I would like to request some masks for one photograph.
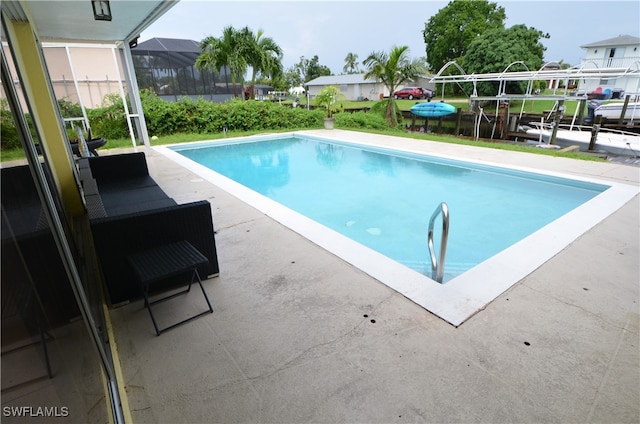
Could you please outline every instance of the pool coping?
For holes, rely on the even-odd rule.
[[[476,158],[469,158],[405,146],[397,146],[396,150],[448,159],[547,175],[610,186],[611,188],[494,256],[444,284],[439,283],[296,212],[220,174],[194,162],[170,149],[175,146],[185,147],[185,143],[173,145],[155,146],[154,150],[253,207],[366,273],[454,326],[459,326],[466,320],[483,309],[492,301],[561,251],[587,231],[624,205],[640,192],[637,186],[612,180],[493,162]],[[384,136],[366,135],[342,131],[301,131],[195,142],[188,145],[222,144],[253,139],[271,139],[275,137],[286,137],[297,134],[394,150],[388,144],[380,142]],[[435,142],[419,140],[413,140],[407,144]]]

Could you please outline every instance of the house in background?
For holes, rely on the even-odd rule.
[[[560,63],[556,62],[548,62],[543,65],[541,69],[543,71],[557,71],[561,69]],[[562,80],[558,78],[552,78],[545,81],[546,83],[546,88],[555,90],[559,88]]]
[[[380,82],[364,78],[364,73],[359,74],[352,74],[323,76],[316,78],[306,83],[305,85],[311,98],[315,97],[322,89],[328,86],[337,86],[343,95],[345,100],[355,101],[358,100],[376,100],[381,98],[381,96],[388,96],[389,94],[385,86]]]
[[[616,37],[579,46],[587,51],[581,62],[581,69],[616,69],[621,70],[628,69],[635,72],[628,75],[608,78],[580,80],[578,91],[590,93],[596,91],[599,86],[601,91],[608,90],[613,93],[625,94],[640,94],[640,78],[638,74],[640,67],[640,38],[628,35],[621,35]]]
[[[275,88],[273,86],[262,84],[256,84],[253,88],[254,92],[254,96],[255,100],[261,100],[268,99],[270,94],[270,93],[274,92]],[[250,89],[250,86],[246,86],[244,90]],[[246,97],[247,93],[245,93]]]
[[[310,81],[305,84],[309,92],[309,96],[313,98],[316,95],[325,87],[334,85],[338,87],[343,95],[345,100],[355,101],[364,100],[378,100],[389,96],[389,92],[386,86],[380,82],[373,79],[364,79],[364,73],[352,74],[325,76],[319,77]],[[435,92],[435,84],[429,82],[429,78],[418,78],[415,82],[411,82],[397,87],[399,89],[405,86],[417,86],[430,89]]]

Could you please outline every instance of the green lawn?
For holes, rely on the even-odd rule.
[[[416,133],[411,133],[399,134],[396,132],[388,134],[384,132],[374,131],[368,131],[368,132],[386,135],[398,136],[420,140],[427,140],[448,143],[512,151],[523,152],[538,154],[557,157],[561,157],[591,161],[604,161],[604,159],[594,155],[578,152],[561,152],[557,150],[545,149],[538,148],[534,146],[510,141],[498,140],[475,140],[465,137],[458,137],[443,135]]]
[[[503,141],[488,142],[484,141],[473,141],[459,137],[417,134],[413,133],[406,133],[390,130],[387,135],[401,136],[434,140],[443,142],[474,145],[478,146],[520,151],[526,151],[541,154],[576,158],[590,160],[594,160],[594,156],[578,153],[564,153],[543,149],[539,149]],[[151,142],[152,145],[169,144],[223,138],[225,134],[219,133],[207,133],[203,134],[175,134],[168,136],[163,136]],[[525,102],[524,112],[535,113],[542,113],[552,108],[555,102],[551,100],[534,100]],[[24,158],[24,154],[20,148],[15,150],[3,150],[0,155],[1,162]],[[370,108],[378,101],[341,101],[343,108]],[[129,137],[121,139],[110,139],[104,148],[131,147],[132,143]],[[462,98],[444,99],[448,103],[467,111],[469,106],[468,98]],[[419,101],[413,100],[398,100],[397,104],[401,110],[408,110]],[[576,101],[567,101],[565,115],[573,115],[578,104]],[[244,136],[258,134],[258,130],[251,132],[239,132],[227,133],[228,137]],[[519,113],[522,101],[514,101],[511,105],[512,113]],[[485,114],[495,113],[495,103],[490,104],[485,106]],[[431,101],[440,101],[437,97]],[[306,105],[302,99],[302,108]],[[281,131],[293,131],[293,128]]]
[[[449,143],[523,152],[593,161],[600,161],[604,160],[596,156],[577,152],[560,152],[556,150],[541,149],[519,143],[495,140],[496,141],[482,140],[476,141],[469,138],[430,134],[418,133],[401,133],[391,130],[389,132],[381,131],[368,131],[372,133],[385,135],[400,136],[420,140],[430,140]],[[174,134],[174,135],[162,137],[151,142],[151,145],[175,144],[186,142],[218,139],[224,138],[224,134]],[[108,144],[100,150],[107,148],[131,147],[132,143],[130,138],[122,139],[109,140]],[[6,161],[24,158],[24,153],[19,150],[5,151],[2,152],[1,161]],[[258,134],[261,132],[229,132],[226,137],[238,137]],[[281,132],[287,132],[294,131],[288,129]]]
[[[523,112],[528,113],[543,113],[550,110],[554,107],[555,101],[551,100],[528,100],[524,102],[524,108]],[[349,109],[370,108],[378,101],[341,101],[342,108]],[[445,102],[463,110],[467,111],[469,107],[469,99],[465,97],[463,98],[446,98]],[[412,106],[419,102],[424,102],[427,100],[412,100],[398,99],[396,102],[400,110],[409,111]],[[579,101],[565,101],[565,115],[573,115],[579,105]],[[511,107],[512,113],[519,113],[522,107],[523,102],[519,100],[511,101]],[[496,102],[491,102],[484,107],[485,113],[495,112]],[[441,101],[441,99],[433,97],[432,101]],[[303,100],[302,106],[306,105]],[[313,101],[310,103],[313,105]]]

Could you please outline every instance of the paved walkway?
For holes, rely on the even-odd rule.
[[[111,311],[116,340],[135,423],[242,423],[251,422],[278,423],[323,422],[360,423],[503,422],[571,422],[636,423],[640,421],[639,294],[640,268],[640,204],[637,196],[456,329],[384,285],[240,201],[155,152],[147,154],[152,177],[179,203],[207,198],[212,204],[221,275],[204,282],[215,312],[157,337],[141,300]],[[386,142],[462,157],[596,177],[639,185],[639,168],[618,164],[588,162],[430,142],[385,138]],[[195,289],[188,301],[178,303],[181,313],[201,308],[202,297]]]

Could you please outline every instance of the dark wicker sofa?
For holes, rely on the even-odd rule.
[[[209,259],[209,263],[197,269],[201,276],[213,276],[219,273],[211,209],[209,201],[200,201],[184,204],[177,204],[160,188],[149,174],[144,153],[137,153],[84,158],[79,160],[79,171],[89,212],[93,237],[110,301],[114,305],[141,297],[142,293],[127,259],[130,254],[185,239]],[[161,289],[183,282],[177,277],[165,282]]]
[[[5,168],[1,169],[0,188],[2,209],[1,230],[0,228],[2,260],[0,264],[0,279],[2,287],[2,321],[8,323],[10,316],[19,313],[28,322],[38,317],[41,310],[46,315],[48,325],[54,327],[65,324],[81,314],[54,238],[43,210],[29,167],[25,165]],[[3,342],[10,331],[2,332]]]

